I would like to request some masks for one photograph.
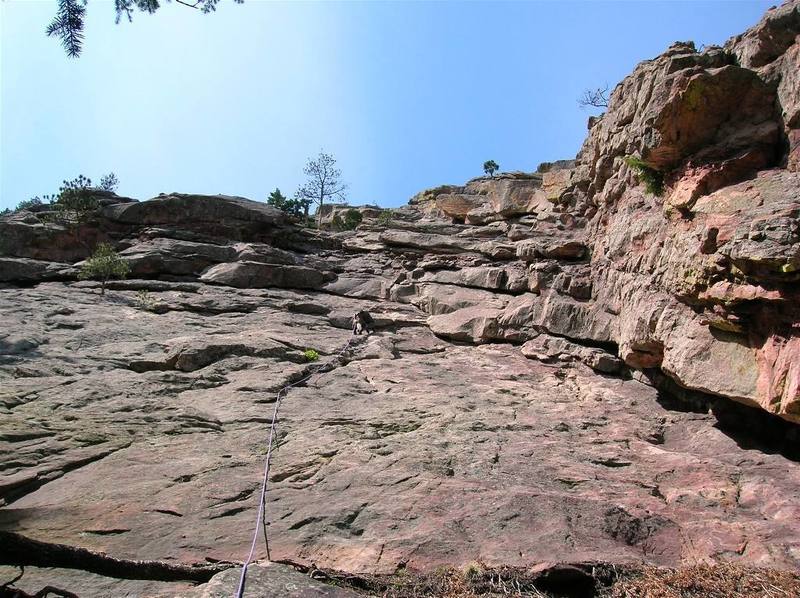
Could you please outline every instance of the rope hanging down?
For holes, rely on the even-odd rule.
[[[252,562],[255,552],[259,531],[259,523],[263,528],[264,538],[266,547],[267,559],[271,560],[265,512],[265,505],[272,454],[276,439],[278,413],[281,402],[290,389],[307,381],[312,377],[338,361],[350,347],[355,339],[351,337],[338,353],[331,360],[312,369],[303,377],[281,388],[277,393],[269,433],[268,446],[261,489],[258,513],[251,545],[249,553],[243,565],[237,592],[236,598],[243,598],[248,566]]]

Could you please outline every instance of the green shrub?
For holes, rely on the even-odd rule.
[[[387,209],[382,211],[379,215],[377,219],[379,225],[384,226],[389,226],[392,220],[394,215],[392,210]]]
[[[27,210],[28,209],[35,206],[40,206],[45,203],[40,197],[36,196],[28,200],[23,200],[16,206],[15,211]],[[44,197],[47,198],[47,196]]]
[[[651,194],[657,196],[663,195],[664,189],[663,173],[651,167],[644,161],[634,156],[626,156],[623,160],[635,173],[637,178],[640,183],[644,184],[646,191]]]
[[[79,273],[78,278],[82,280],[89,279],[98,279],[101,283],[101,295],[104,295],[106,285],[109,279],[114,278],[125,278],[130,271],[128,263],[119,256],[110,244],[104,243],[100,243],[96,248],[94,254],[88,259],[84,263]]]
[[[113,171],[101,178],[99,188],[105,191],[116,192],[117,188],[119,184],[119,180]]]
[[[71,180],[65,180],[53,205],[58,212],[61,219],[68,222],[80,223],[86,221],[93,212],[98,209],[99,205],[97,198],[92,194],[92,180],[81,175]]]
[[[136,297],[136,301],[137,307],[146,311],[155,311],[157,305],[157,301],[150,295],[148,290],[142,289],[137,292]]]
[[[319,354],[316,350],[312,349],[308,349],[303,352],[304,359],[309,362],[313,362],[319,360]]]
[[[353,209],[349,209],[334,215],[331,221],[331,229],[338,231],[342,231],[353,230],[362,222],[363,218],[362,214],[357,210]]]
[[[307,217],[309,207],[311,202],[307,200],[303,200],[295,198],[286,198],[277,187],[267,198],[267,204],[275,207],[287,214],[298,218],[303,217]]]
[[[362,222],[363,218],[362,214],[357,210],[351,209],[344,212],[344,225],[346,230],[353,230]]]

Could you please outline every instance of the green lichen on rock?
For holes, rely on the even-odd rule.
[[[707,92],[705,82],[700,79],[691,80],[683,95],[683,99],[686,105],[692,110],[698,109],[702,103],[703,98]]]

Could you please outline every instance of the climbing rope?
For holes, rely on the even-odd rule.
[[[258,513],[251,545],[249,553],[242,567],[236,598],[242,598],[244,593],[247,570],[253,559],[255,553],[260,525],[263,529],[264,537],[266,547],[267,559],[271,560],[265,512],[266,499],[273,448],[277,442],[276,434],[279,408],[282,401],[290,389],[307,381],[312,377],[338,361],[351,346],[356,337],[351,337],[347,342],[335,355],[333,359],[312,369],[303,377],[282,387],[277,393],[269,433],[268,446],[261,489]]]

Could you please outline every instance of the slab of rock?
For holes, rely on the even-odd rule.
[[[331,278],[326,274],[315,269],[302,266],[267,264],[257,262],[242,261],[219,264],[208,269],[200,277],[200,281],[242,288],[266,288],[273,287],[307,289],[319,288]]]
[[[4,257],[0,256],[0,282],[30,282],[63,278],[71,278],[77,275],[77,270],[67,263],[52,262],[25,258]]]
[[[148,201],[111,205],[103,210],[103,215],[113,221],[126,224],[143,225],[168,225],[192,230],[198,224],[205,224],[209,230],[219,226],[224,227],[259,225],[270,227],[282,224],[285,218],[281,211],[269,205],[240,197],[221,195],[201,195],[172,193],[165,195],[161,195]]]
[[[564,361],[577,360],[589,366],[594,370],[602,373],[613,374],[619,373],[623,366],[623,362],[617,357],[599,348],[582,346],[562,338],[542,334],[522,344],[520,351],[524,356],[547,362],[557,360]]]
[[[443,315],[434,315],[428,318],[428,325],[434,333],[438,336],[458,341],[466,341],[474,343],[482,343],[487,342],[498,337],[498,319],[501,313],[500,309],[494,309],[480,306],[462,308]]]
[[[798,465],[775,451],[757,451],[757,441],[722,430],[713,415],[672,408],[652,387],[635,381],[595,375],[587,368],[564,368],[528,359],[510,344],[454,345],[413,324],[414,307],[317,293],[197,285],[149,291],[168,310],[158,314],[134,306],[135,291],[110,289],[104,299],[86,287],[46,283],[33,288],[0,290],[2,328],[37,342],[0,356],[0,483],[7,504],[0,510],[0,526],[37,538],[105,551],[120,558],[148,558],[191,563],[206,559],[241,560],[248,551],[255,518],[266,431],[277,391],[312,366],[296,358],[308,347],[318,351],[324,364],[352,337],[350,330],[331,326],[330,316],[364,308],[408,324],[357,339],[357,347],[329,371],[292,390],[283,402],[267,507],[273,557],[355,571],[394,572],[400,563],[430,571],[440,564],[460,565],[474,561],[517,565],[556,560],[644,560],[666,564],[710,557],[796,568]],[[470,320],[489,322],[496,316],[477,306],[430,319],[460,318],[465,340],[488,335],[467,330]],[[133,360],[158,362],[173,354],[203,358],[186,369],[130,369]],[[97,580],[77,576],[69,589],[99,588]],[[323,305],[329,312],[303,313],[287,306]],[[80,329],[61,327],[56,317],[84,323]],[[217,347],[238,345],[246,350],[215,352]],[[178,591],[150,588],[152,594],[175,595]]]
[[[166,274],[174,276],[187,275],[198,275],[211,265],[236,259],[237,251],[231,246],[186,241],[167,238],[156,238],[140,242],[120,252],[120,256],[127,262],[131,270],[131,275],[140,277]]]
[[[352,590],[324,583],[296,570],[288,565],[267,562],[252,564],[248,567],[245,588],[245,595],[257,596],[261,598],[356,598],[363,595]],[[228,598],[236,593],[239,586],[241,568],[236,568],[218,574],[207,583],[183,595],[189,598]]]

